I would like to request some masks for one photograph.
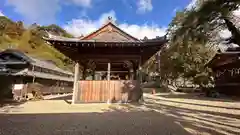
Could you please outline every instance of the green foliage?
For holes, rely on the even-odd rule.
[[[215,41],[216,37],[220,30],[227,28],[232,34],[234,38],[235,43],[240,44],[240,33],[231,21],[232,11],[236,10],[239,7],[240,1],[228,0],[230,1],[220,0],[210,0],[206,1],[202,0],[198,0],[197,6],[193,9],[187,10],[181,12],[177,12],[175,17],[172,22],[169,26],[168,33],[170,40],[167,48],[163,49],[161,53],[161,72],[162,80],[174,80],[178,78],[185,78],[192,81],[194,83],[204,87],[208,85],[213,82],[211,75],[211,70],[204,65],[211,59],[215,52],[211,46],[219,43]]]
[[[8,18],[4,16],[0,16],[0,32],[3,33],[7,25],[12,24],[14,24],[14,22],[9,19]]]
[[[230,1],[220,0],[198,0],[197,5],[195,8],[189,10],[185,10],[181,12],[177,12],[170,25],[168,29],[169,42],[161,52],[161,77],[162,81],[167,81],[171,80],[171,82],[179,78],[184,78],[189,80],[203,87],[207,86],[213,82],[211,75],[211,70],[204,65],[212,58],[216,51],[210,46],[214,45],[218,45],[215,38],[221,29],[228,29],[232,34],[234,38],[234,42],[240,45],[240,41],[238,41],[240,38],[240,33],[231,21],[232,11],[236,10],[239,7],[240,1],[228,0]],[[154,62],[151,63],[154,64]]]
[[[179,78],[183,78],[188,80],[203,87],[213,82],[211,75],[211,70],[204,65],[212,58],[216,51],[210,46],[218,44],[215,42],[216,36],[221,29],[228,28],[232,33],[234,32],[229,29],[229,25],[226,24],[226,19],[231,20],[227,17],[230,17],[233,10],[236,10],[240,2],[236,1],[215,0],[211,0],[207,1],[199,0],[196,8],[185,10],[181,12],[177,12],[175,16],[169,26],[168,31],[169,42],[161,51],[161,76],[162,82],[173,82]],[[151,69],[152,71],[156,71],[155,62],[155,58],[153,57],[145,68]],[[233,25],[233,29],[235,28]]]
[[[47,44],[42,38],[45,34],[46,36],[46,31],[49,31],[55,34],[67,37],[73,37],[64,30],[58,26],[57,25],[43,26],[39,26],[35,24],[30,27],[30,28],[26,29],[23,27],[23,23],[21,22],[14,22],[9,19],[5,17],[0,17],[0,50],[1,50],[9,48],[13,48],[18,49],[32,56],[34,56],[41,59],[48,60],[52,61],[58,65],[59,67],[72,70],[73,68],[72,61],[54,48]]]
[[[190,10],[182,12],[183,15],[181,16],[177,14],[175,18],[175,19],[179,20],[178,27],[174,32],[171,39],[173,42],[177,42],[180,39],[184,39],[185,41],[192,40],[205,44],[207,42],[214,42],[214,40],[219,31],[226,28],[230,30],[234,36],[233,32],[229,27],[229,25],[227,25],[226,20],[230,21],[232,17],[232,11],[233,11],[239,8],[240,2],[240,1],[232,0],[198,0],[197,7]],[[171,23],[176,24],[174,21]],[[171,25],[170,28],[172,28]]]
[[[7,35],[11,38],[19,38],[22,34],[24,30],[23,23],[21,21],[14,23],[16,22],[13,22],[7,18],[5,17],[0,16],[0,35],[6,34]]]
[[[41,30],[50,31],[55,35],[60,35],[60,36],[72,38],[73,36],[65,31],[65,30],[58,26],[54,24],[52,24],[48,26],[41,26],[39,29]]]

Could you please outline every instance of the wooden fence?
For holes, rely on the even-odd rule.
[[[139,82],[135,80],[113,80],[109,81],[107,80],[95,81],[91,81],[86,80],[82,81],[79,81],[78,91],[76,93],[76,102],[83,102],[87,103],[100,102],[118,102],[123,101],[121,102],[133,101],[133,102],[138,100],[140,96],[141,92],[140,91]]]
[[[27,84],[23,84],[23,88],[21,89],[16,90],[12,89],[14,99],[27,99],[26,95],[30,93],[34,94],[33,93],[37,94],[37,96],[42,96],[50,94],[59,94],[68,93],[72,93],[73,89],[72,91],[72,86],[57,84],[53,85],[42,84],[38,83],[25,83]],[[72,83],[70,82],[69,82],[69,85]]]

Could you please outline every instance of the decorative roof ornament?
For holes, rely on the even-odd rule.
[[[113,22],[113,20],[111,16],[108,16],[108,22]]]
[[[82,33],[81,36],[78,38],[82,39],[84,36]]]
[[[116,22],[114,21],[116,21],[113,17],[109,16],[108,17],[105,24],[111,23],[116,25]]]

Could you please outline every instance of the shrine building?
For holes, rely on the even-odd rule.
[[[75,38],[68,38],[50,35],[50,36],[44,39],[55,48],[75,62],[74,86],[73,89],[73,98],[72,103],[82,103],[105,102],[138,101],[141,96],[141,91],[140,87],[141,83],[141,66],[151,57],[159,51],[166,42],[165,36],[149,40],[140,40],[127,33],[122,30],[109,18],[106,24],[105,24],[97,30],[83,37]]]
[[[240,90],[239,92],[240,85],[239,81],[240,75],[240,64],[239,66],[240,60],[240,47],[235,47],[237,48],[229,48],[224,52],[219,51],[209,62],[206,66],[210,67],[212,69],[213,73],[215,89],[216,90],[220,93],[228,95],[240,96]]]

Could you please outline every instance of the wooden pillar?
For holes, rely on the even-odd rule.
[[[85,65],[83,65],[82,78],[82,80],[86,80],[86,70],[87,70]]]
[[[140,85],[141,86],[142,82],[142,66],[141,68],[142,64],[142,60],[141,57],[140,57],[138,65],[138,80]],[[140,89],[139,97],[139,101],[144,101],[143,98],[143,91],[141,87],[140,86],[140,88],[139,91]]]
[[[139,74],[138,70],[138,66],[135,64],[133,69],[134,73],[134,78],[132,79],[137,80],[138,80],[138,72]]]
[[[157,72],[160,73],[160,52],[161,51],[157,52],[156,58],[157,66]]]
[[[75,65],[74,78],[73,94],[72,99],[72,104],[75,104],[76,102],[76,100],[77,96],[80,96],[78,95],[77,94],[79,89],[78,87],[79,73],[79,65],[78,61]]]
[[[138,71],[138,76],[140,84],[142,83],[142,68],[143,67],[139,66]]]
[[[95,80],[95,77],[96,73],[94,69],[92,72],[92,80]]]
[[[108,65],[107,74],[107,80],[110,81],[110,77],[111,67],[111,63],[109,61]],[[110,87],[110,83],[108,84],[109,86],[108,85],[110,92],[109,93],[109,97],[111,98],[112,97],[112,93]],[[109,102],[110,104],[112,99],[108,99],[107,103],[109,104]]]
[[[140,53],[142,55],[140,55],[138,63],[138,80],[141,85],[142,82],[142,66],[141,68],[142,64],[142,57],[144,53],[144,52],[141,48]]]
[[[134,71],[131,67],[130,72],[130,78],[128,79],[133,80],[134,80]]]
[[[138,79],[141,85],[142,81],[142,66],[141,68],[142,64],[142,59],[140,57],[138,65]]]
[[[111,63],[109,61],[108,65],[107,76],[107,80],[110,80],[110,76],[111,68]]]
[[[156,59],[156,65],[157,63],[156,68],[157,66],[156,73],[157,71],[156,81],[159,85],[160,83],[161,76],[160,73],[160,68],[161,70],[160,65],[160,52],[161,51],[157,52]]]

